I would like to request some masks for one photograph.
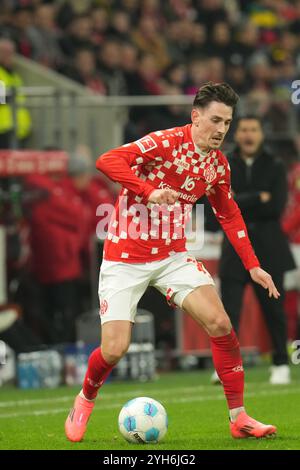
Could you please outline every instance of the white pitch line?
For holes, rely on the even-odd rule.
[[[175,391],[179,393],[201,392],[210,391],[215,388],[210,384],[202,385],[190,387],[176,387],[165,389],[149,389],[143,388],[114,393],[114,392],[107,392],[103,390],[99,396],[99,401],[106,400],[113,400],[117,398],[121,398],[134,395],[141,396],[148,393],[154,394],[167,395]],[[73,395],[66,395],[59,397],[51,397],[35,399],[30,399],[0,402],[0,408],[17,407],[44,404],[71,402],[74,400],[75,394]],[[260,382],[256,383],[252,382],[247,385],[247,387],[262,387],[271,386],[266,382]],[[79,385],[78,390],[79,392]]]
[[[149,392],[154,393],[167,394],[173,393],[175,389],[180,393],[200,392],[212,387],[210,384],[206,386],[184,387],[180,387],[169,389],[155,389],[146,391],[146,389],[138,389],[121,392],[113,393],[107,393],[103,391],[99,396],[99,400],[112,400],[116,398],[120,398],[133,395],[141,395]],[[51,403],[49,404],[55,403],[73,401],[75,397],[75,393],[74,395],[58,397],[54,398],[48,397],[48,398],[20,400],[12,401],[5,401],[0,403],[0,408],[4,408],[18,406],[22,406]],[[78,389],[79,392],[79,386]]]
[[[65,408],[58,408],[54,409],[48,409],[24,412],[17,413],[19,412],[0,414],[0,419],[9,418],[16,418],[30,416],[37,416],[57,414],[63,413],[67,413],[69,409]],[[164,405],[170,404],[200,402],[225,400],[223,393],[221,393],[214,396],[210,396],[206,397],[202,396],[175,398],[167,399],[164,401]],[[266,390],[262,390],[255,392],[248,392],[244,394],[246,398],[261,396],[273,396],[287,394],[299,394],[299,387],[294,389],[278,390],[270,391],[270,389]],[[104,410],[109,410],[117,408],[120,409],[125,403],[115,403],[113,404],[100,405],[98,408],[94,408],[96,412]]]

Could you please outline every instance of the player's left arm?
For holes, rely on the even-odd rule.
[[[220,181],[210,190],[207,196],[217,219],[221,225],[227,237],[242,261],[246,269],[248,270],[253,281],[259,284],[266,289],[268,289],[269,297],[273,297],[277,299],[280,295],[270,275],[260,267],[260,263],[256,256],[249,238],[245,223],[238,206],[234,200],[231,192],[230,177],[230,169],[226,160],[224,174]]]

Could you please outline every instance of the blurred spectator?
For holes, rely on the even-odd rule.
[[[267,89],[259,88],[251,88],[251,84],[248,94],[246,96],[246,102],[244,108],[245,112],[256,114],[262,117],[266,115],[270,109],[273,97],[271,91]]]
[[[154,56],[150,54],[145,54],[140,57],[138,64],[136,73],[132,72],[130,76],[126,75],[129,79],[129,84],[128,93],[135,95],[160,95],[163,91],[163,85],[156,60]],[[130,118],[125,130],[125,136],[127,141],[132,141],[137,139],[144,134],[144,130],[149,117],[153,111],[141,106],[136,107],[132,106],[129,113],[129,118]]]
[[[109,15],[107,9],[99,7],[95,7],[90,10],[90,16],[92,23],[92,39],[93,43],[97,46],[101,45],[105,39],[109,28]]]
[[[23,84],[22,79],[18,72],[17,73],[14,66],[15,50],[14,43],[8,39],[0,39],[0,81],[4,83],[6,90],[6,94],[15,93],[15,98],[8,95],[6,99],[6,104],[0,104],[0,148],[11,148],[14,142],[13,136],[14,132],[14,116],[12,104],[12,100],[15,99],[18,106],[16,113],[16,138],[21,147],[25,141],[29,136],[31,132],[31,118],[29,112],[25,106],[25,97],[20,93],[19,89]]]
[[[284,60],[281,64],[274,68],[274,74],[276,74],[276,77],[274,77],[273,88],[275,97],[278,98],[283,99],[287,101],[290,99],[291,91],[291,83],[297,79],[297,74],[296,65],[290,56]]]
[[[93,2],[90,0],[58,0],[60,1],[55,0],[41,0],[45,3],[50,2],[50,3],[61,4],[62,2],[62,6],[66,6],[66,5],[71,7],[71,11],[75,13],[76,14],[81,14],[85,12],[90,8],[92,2],[93,3],[98,3],[100,2]],[[101,1],[100,3],[104,3],[106,2]],[[33,0],[36,1],[42,1],[40,0]]]
[[[236,63],[229,63],[227,67],[227,73],[226,80],[236,92],[240,95],[244,95],[249,91],[250,85],[249,81],[249,77],[245,68],[242,64]]]
[[[254,1],[249,8],[250,18],[251,22],[257,26],[260,30],[260,40],[261,44],[271,44],[276,42],[279,27],[281,22],[280,13],[278,8],[276,8],[276,3],[280,2],[268,1],[264,1],[259,3]]]
[[[299,43],[297,35],[287,30],[283,30],[281,33],[277,43],[273,45],[270,50],[270,54],[272,59],[275,64],[279,64],[288,60],[292,60],[296,64],[298,63],[300,51],[299,47]]]
[[[138,94],[138,90],[139,84],[138,86],[139,79],[138,72],[137,67],[138,69],[138,49],[132,43],[125,43],[121,45],[121,67],[123,74],[125,82],[128,95],[134,95]]]
[[[166,129],[185,125],[189,117],[187,110],[183,106],[177,105],[170,105],[168,106],[155,106],[151,108],[148,112],[146,123],[143,132],[145,134],[152,132],[158,129]],[[164,95],[177,95],[182,94],[182,90],[177,86],[169,84],[164,85]]]
[[[132,40],[142,52],[152,54],[155,58],[160,69],[162,69],[170,64],[170,59],[167,52],[167,47],[166,42],[164,36],[160,34],[158,30],[157,23],[153,18],[147,16],[143,16],[140,20],[138,24],[138,28],[132,33]]]
[[[207,66],[207,62],[205,58],[200,60],[195,60],[190,63],[188,67],[188,75],[189,79],[185,91],[187,94],[191,95],[195,94],[198,89],[207,81],[208,74],[209,72]]]
[[[140,57],[138,65],[138,72],[140,83],[140,88],[137,89],[137,94],[142,94],[149,95],[147,94],[157,95],[161,93],[160,76],[159,66],[158,65],[155,56],[149,53],[146,53]]]
[[[159,29],[163,28],[165,24],[165,21],[164,14],[161,2],[158,0],[142,0],[138,3],[140,3],[139,9],[139,13],[140,17],[147,17],[153,20],[157,25]]]
[[[166,70],[164,76],[169,83],[174,85],[177,86],[183,90],[186,83],[187,77],[187,68],[185,64],[180,62],[178,63],[174,63],[169,66]]]
[[[192,23],[187,20],[181,20],[171,24],[169,29],[168,44],[168,51],[173,61],[181,61],[190,62],[191,60],[203,57],[207,57],[209,53],[207,46],[207,30],[204,24],[198,23]]]
[[[35,19],[34,25],[30,26],[27,33],[32,46],[32,58],[47,67],[55,68],[62,63],[63,58],[59,44],[59,35],[56,28],[55,21],[55,13],[54,6],[49,4],[43,4],[36,7],[34,19]]]
[[[255,54],[249,62],[249,74],[253,90],[254,89],[263,89],[270,90],[272,87],[272,71],[269,60],[264,54]]]
[[[96,7],[98,6],[91,8],[90,13],[91,21],[92,19],[93,37],[94,39],[96,44],[102,44],[102,43],[105,39],[105,35],[106,35],[109,28],[109,15],[107,10],[106,8]]]
[[[210,56],[212,55],[223,59],[224,63],[227,63],[230,58],[231,54],[232,54],[233,46],[231,38],[231,31],[229,25],[225,22],[218,22],[214,24],[214,26],[211,35],[211,40],[206,53]]]
[[[107,32],[108,32],[108,34],[115,37],[121,41],[130,41],[131,31],[131,21],[129,15],[126,11],[120,10],[114,13],[111,19],[111,23],[110,27]]]
[[[284,294],[283,276],[285,272],[296,267],[286,238],[281,229],[280,221],[287,199],[287,183],[285,170],[282,161],[270,154],[264,146],[264,136],[261,121],[254,116],[246,116],[239,119],[235,134],[236,147],[229,158],[233,194],[244,218],[250,239],[263,268],[270,273],[281,295],[279,299],[275,301],[267,296],[262,288],[258,288],[252,283],[255,293],[261,307],[272,342],[272,357],[273,365],[270,380],[271,384],[284,384],[290,382],[290,375],[288,363],[286,317],[283,306]],[[224,306],[230,317],[234,329],[238,332],[243,296],[245,287],[251,280],[226,237],[223,242],[219,271],[221,286],[222,299]]]
[[[75,322],[78,315],[91,309],[92,305],[91,269],[97,261],[94,255],[93,241],[96,237],[96,228],[99,218],[96,213],[97,207],[104,203],[114,204],[115,193],[103,175],[94,175],[88,147],[78,146],[75,154],[71,156],[67,175],[44,175],[32,174],[25,178],[23,194],[23,208],[26,214],[28,237],[29,256],[26,257],[26,265],[22,271],[18,272],[17,281],[18,287],[11,300],[23,306],[25,324],[48,344],[73,341],[76,339]],[[12,210],[8,213],[11,217]]]
[[[167,28],[167,40],[168,54],[172,62],[186,62],[188,57],[193,58],[195,55],[197,59],[200,55],[205,55],[204,47],[206,39],[206,29],[200,26],[200,44],[201,45],[197,44],[198,50],[192,49],[192,43],[195,39],[194,28],[194,24],[192,24],[187,20],[183,20],[179,21],[175,21],[169,24]],[[199,41],[199,30],[197,40]]]
[[[95,237],[96,233],[96,227],[98,220],[96,213],[98,206],[102,204],[114,204],[115,197],[111,189],[99,175],[93,175],[93,168],[91,160],[87,155],[74,154],[70,159],[68,170],[68,175],[62,180],[61,184],[74,196],[78,197],[81,201],[83,210],[81,219],[82,227],[82,234],[81,253],[83,253],[88,265],[90,265],[90,255],[91,257],[90,243],[91,239]]]
[[[107,91],[109,95],[125,95],[127,94],[125,78],[121,68],[121,46],[118,40],[112,38],[106,40],[103,44],[98,55],[98,62],[97,64],[100,75],[102,79],[105,84]]]
[[[197,11],[194,4],[193,0],[170,0],[166,6],[166,17],[170,20],[175,20],[186,19],[194,22],[197,17]]]
[[[221,0],[197,0],[196,2],[198,15],[197,20],[202,23],[206,25],[208,32],[212,32],[215,24],[221,21],[227,21],[228,17],[226,9],[224,7],[224,3],[226,3]]]
[[[80,309],[80,312],[85,312],[91,309],[92,290],[91,281],[91,269],[96,260],[93,260],[94,252],[94,245],[96,237],[96,227],[98,222],[97,209],[101,204],[109,204],[114,205],[114,195],[111,189],[103,180],[100,175],[93,176],[92,171],[93,169],[90,158],[86,155],[75,154],[71,156],[68,170],[68,174],[62,181],[63,188],[74,198],[79,198],[81,205],[81,232],[80,251],[81,275],[77,287],[80,294],[78,297]]]
[[[82,271],[80,256],[81,245],[83,236],[83,227],[82,222],[83,206],[79,197],[73,195],[62,183],[61,179],[44,175],[34,175],[26,177],[27,187],[32,189],[39,188],[45,195],[33,204],[31,210],[30,222],[31,240],[32,272],[39,287],[41,298],[41,320],[44,338],[47,343],[55,343],[75,341],[75,319],[79,312],[78,291],[77,287]]]
[[[213,56],[208,58],[206,63],[207,65],[207,72],[208,80],[217,83],[223,82],[225,78],[225,68],[223,60],[219,57],[218,57]]]
[[[289,23],[288,21],[290,31],[295,34],[298,34],[300,30],[300,1],[298,0],[296,0],[294,8],[295,8],[294,13],[295,14],[291,17]]]
[[[10,28],[9,36],[14,42],[16,44],[17,52],[28,58],[33,57],[33,45],[28,32],[33,23],[33,9],[28,6],[22,6],[14,8],[14,10]]]
[[[84,14],[82,15],[78,15],[73,18],[68,25],[66,34],[61,37],[59,41],[60,46],[64,55],[70,60],[74,58],[78,50],[84,48],[88,49],[93,50],[94,45],[92,41],[92,23],[91,19],[88,15]]]
[[[75,15],[74,5],[71,5],[75,3],[70,1],[71,0],[66,0],[61,4],[57,7],[56,14],[56,23],[59,29],[64,30],[66,29],[72,20]]]
[[[259,31],[257,27],[252,23],[248,20],[244,20],[238,27],[234,39],[234,47],[231,58],[232,63],[242,63],[246,65],[253,54],[257,51],[259,43]]]
[[[132,21],[135,23],[138,17],[139,11],[139,6],[140,0],[121,0],[121,8],[128,13]]]
[[[12,15],[13,8],[12,5],[10,10],[6,5],[5,7],[1,8],[0,11],[0,26],[1,36],[6,37],[8,37],[8,32],[10,28],[11,19]]]
[[[196,24],[191,24],[191,29],[190,46],[188,52],[188,60],[201,56],[205,53],[206,56],[208,54],[207,45],[207,32],[206,28],[203,24],[199,23],[194,23]]]
[[[74,67],[70,68],[66,73],[67,76],[85,86],[95,93],[104,95],[108,92],[105,84],[97,70],[96,65],[95,57],[93,53],[90,49],[79,49],[76,53]]]

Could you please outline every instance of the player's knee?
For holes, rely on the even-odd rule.
[[[217,315],[208,327],[209,333],[212,336],[224,336],[230,333],[230,332],[232,328],[230,320],[227,316],[228,315]]]
[[[125,355],[127,351],[129,346],[128,342],[123,340],[110,340],[104,345],[102,345],[102,352],[105,359],[109,364],[114,364],[118,363],[121,358]]]

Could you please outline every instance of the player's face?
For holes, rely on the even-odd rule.
[[[255,119],[243,119],[239,121],[237,129],[235,133],[235,141],[238,145],[242,153],[249,156],[253,155],[257,152],[261,145],[263,141],[264,137],[260,122]]]
[[[191,115],[192,123],[192,136],[195,143],[203,150],[216,149],[220,147],[229,129],[232,118],[232,107],[228,106],[223,103],[214,101],[204,108],[194,108]]]

